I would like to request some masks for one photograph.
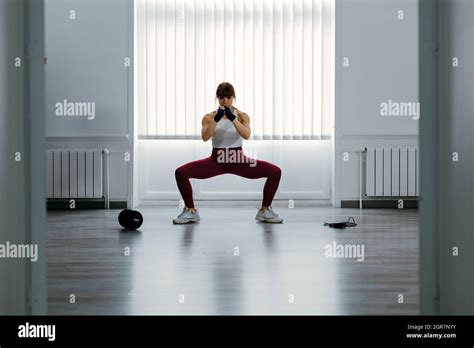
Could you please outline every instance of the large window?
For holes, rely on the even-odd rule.
[[[216,108],[215,91],[220,82],[227,81],[234,85],[237,94],[236,107],[248,113],[251,119],[252,139],[311,139],[330,139],[333,130],[334,100],[334,0],[136,0],[136,52],[138,137],[142,139],[200,139],[202,115]]]

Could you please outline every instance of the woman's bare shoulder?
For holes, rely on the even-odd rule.
[[[215,116],[217,112],[216,111],[212,111],[203,116],[202,123],[207,123],[211,122],[214,117]]]
[[[246,120],[246,121],[250,120],[250,118],[248,114],[242,111],[238,110],[237,111],[238,115],[242,120]]]
[[[214,118],[214,117],[217,113],[217,111],[215,110],[213,111],[212,111],[206,114],[204,117],[210,119]]]

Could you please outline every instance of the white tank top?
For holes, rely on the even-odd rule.
[[[242,136],[238,132],[233,122],[226,118],[222,118],[217,124],[214,133],[212,137],[212,147],[217,148],[238,147],[242,146],[243,140]],[[237,109],[234,108],[233,114],[237,117]]]

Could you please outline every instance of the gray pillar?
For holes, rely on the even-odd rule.
[[[27,148],[31,154],[28,158],[28,166],[29,180],[26,184],[30,195],[29,204],[26,208],[29,213],[28,240],[32,243],[38,245],[39,258],[37,262],[29,264],[28,285],[27,293],[29,306],[28,311],[35,315],[47,314],[47,257],[46,242],[47,238],[46,227],[45,174],[45,68],[44,60],[45,52],[44,0],[26,0],[25,16],[28,20],[25,27],[26,33],[26,54],[28,61],[26,73],[27,87],[25,91],[27,100],[25,114],[27,127]]]
[[[474,2],[470,0],[439,0],[439,87],[438,91],[439,111],[439,145],[438,149],[439,163],[438,191],[439,235],[439,254],[440,314],[452,315],[474,314],[474,266],[474,242],[472,221],[474,210],[473,198],[474,150],[474,80],[474,38]],[[454,160],[455,152],[458,160]]]
[[[472,20],[474,13],[474,2],[470,0],[420,0],[420,98],[421,106],[420,129],[421,200],[420,209],[420,276],[421,314],[461,315],[474,315],[474,255],[472,251],[474,244],[472,221],[474,213],[474,81],[472,77],[474,73],[474,24]]]
[[[438,244],[438,214],[438,158],[439,154],[438,147],[438,0],[420,0],[419,5],[419,82],[420,114],[419,136],[420,158],[420,257],[420,314],[438,314]]]
[[[0,315],[40,313],[46,314],[46,256],[44,248],[45,238],[44,159],[44,122],[42,60],[44,56],[43,20],[43,0],[2,0],[0,4],[0,74],[0,150],[2,161],[0,168],[0,244],[39,244],[39,257],[37,263],[32,263],[28,258],[0,258]]]

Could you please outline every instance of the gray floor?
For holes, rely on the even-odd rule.
[[[259,202],[251,202],[232,209],[228,203],[203,203],[198,204],[202,221],[196,225],[173,225],[170,220],[180,212],[177,207],[163,206],[139,208],[146,220],[139,232],[123,232],[117,222],[119,210],[69,211],[48,211],[48,243],[49,313],[78,315],[113,314],[361,314],[418,314],[418,210],[341,209],[324,206],[309,206],[289,208],[274,201],[274,208],[285,220],[283,224],[264,224],[253,219]],[[359,262],[354,258],[331,258],[326,255],[326,246],[334,243],[341,244],[354,244],[365,247],[365,259]],[[349,216],[353,216],[359,225],[345,230],[337,230],[322,226],[325,221],[345,221]],[[75,303],[70,303],[72,293],[75,297]],[[130,256],[124,254],[130,247]]]

